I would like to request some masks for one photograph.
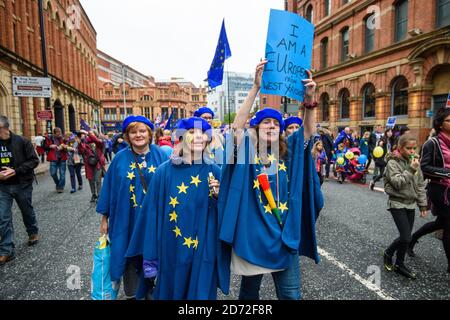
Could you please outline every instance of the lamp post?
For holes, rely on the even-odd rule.
[[[41,48],[42,56],[42,62],[44,77],[48,78],[48,67],[47,63],[46,46],[45,25],[44,21],[43,2],[42,0],[38,0],[39,19],[40,23]],[[47,110],[51,110],[50,103],[50,98],[44,98],[45,104],[45,109]],[[52,131],[52,120],[47,120],[47,131],[50,135]]]
[[[123,95],[123,103],[124,115],[124,119],[121,120],[123,121],[126,117],[126,92],[125,87],[126,83],[125,78],[125,65],[122,65],[122,75],[123,91],[122,89]]]

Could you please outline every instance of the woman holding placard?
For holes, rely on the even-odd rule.
[[[302,127],[288,137],[287,143],[282,135],[285,126],[281,113],[272,109],[264,109],[257,112],[250,122],[251,129],[245,130],[245,124],[249,113],[261,85],[261,78],[266,61],[262,61],[256,68],[254,84],[233,123],[233,131],[228,137],[234,144],[234,153],[228,154],[227,160],[224,166],[219,201],[219,219],[221,223],[219,238],[231,247],[231,272],[242,276],[239,299],[259,299],[259,291],[263,274],[272,274],[278,299],[301,299],[300,280],[299,255],[305,255],[319,262],[315,233],[315,222],[319,211],[324,204],[317,175],[311,153],[310,137],[316,129],[313,109],[318,104],[312,101],[316,85],[308,71],[308,79],[304,79],[305,89],[305,111]]]

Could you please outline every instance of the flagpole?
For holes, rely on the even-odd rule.
[[[229,126],[231,127],[231,112],[229,96],[229,78],[228,65],[225,58],[225,67],[227,78],[227,99],[228,117]]]

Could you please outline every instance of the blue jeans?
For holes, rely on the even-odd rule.
[[[50,163],[50,174],[52,177],[55,183],[57,191],[58,190],[64,190],[65,182],[66,162],[67,161],[53,161],[51,162]],[[58,175],[58,170],[59,172],[59,178]]]
[[[13,240],[14,232],[12,220],[12,211],[13,199],[15,199],[18,206],[21,211],[24,224],[28,235],[38,234],[38,230],[36,216],[32,204],[32,195],[33,187],[31,182],[27,184],[22,184],[8,185],[0,184],[0,255],[4,255],[8,256],[14,254],[14,245]]]
[[[74,165],[68,165],[68,167],[70,175],[71,185],[72,189],[76,190],[76,179],[74,178],[77,178],[79,187],[82,187],[83,183],[81,172],[82,164],[76,164]]]
[[[293,260],[290,267],[282,271],[272,273],[273,280],[275,285],[276,293],[279,300],[301,300],[300,275],[299,258],[296,254],[292,260]],[[259,300],[259,294],[261,283],[263,276],[261,273],[260,275],[250,276],[242,276],[241,286],[239,296],[239,300]]]

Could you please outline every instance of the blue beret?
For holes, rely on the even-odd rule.
[[[202,129],[203,132],[207,134],[210,139],[212,135],[212,128],[207,121],[199,117],[193,117],[189,118],[181,119],[178,124],[176,131],[176,135],[177,139],[178,139],[185,134],[188,130],[196,128]]]
[[[289,127],[292,124],[299,124],[297,125],[302,126],[303,120],[301,118],[297,117],[290,117],[284,120],[285,126],[285,128]]]
[[[259,110],[251,120],[250,123],[250,127],[255,127],[255,126],[260,124],[264,119],[271,118],[275,119],[279,122],[280,126],[280,133],[284,132],[285,124],[282,117],[282,116],[280,112],[274,109],[266,108],[267,109]]]
[[[123,121],[122,126],[122,132],[125,133],[127,128],[131,123],[136,122],[140,122],[148,126],[152,131],[154,130],[154,126],[150,121],[150,120],[143,116],[136,116],[133,115],[129,116]]]
[[[203,108],[200,108],[194,112],[194,117],[201,117],[202,114],[207,113],[211,114],[213,119],[215,117],[214,113],[210,108],[206,107],[201,107]]]

